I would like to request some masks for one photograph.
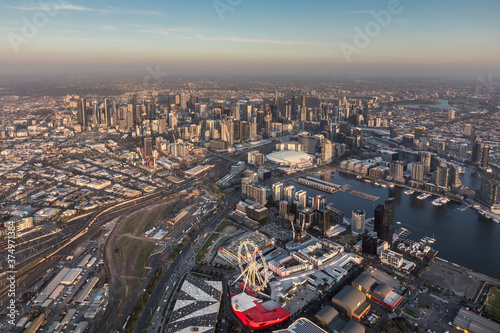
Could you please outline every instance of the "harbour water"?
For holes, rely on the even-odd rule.
[[[336,171],[334,175],[321,175],[322,179],[341,185],[346,184],[350,186],[350,191],[330,194],[313,189],[293,182],[297,190],[305,189],[310,197],[322,193],[334,207],[343,211],[346,217],[350,217],[353,210],[362,208],[366,213],[366,217],[373,217],[373,213],[376,206],[383,203],[389,197],[395,197],[397,205],[396,209],[395,220],[402,224],[395,224],[395,231],[402,226],[411,232],[408,238],[417,241],[426,236],[433,237],[437,240],[432,246],[439,251],[439,257],[495,278],[500,279],[500,229],[500,225],[480,215],[477,211],[470,208],[462,211],[465,206],[451,201],[442,206],[435,206],[430,202],[436,197],[432,196],[424,200],[417,199],[418,191],[411,195],[404,195],[404,189],[396,187],[392,189],[378,186],[358,180],[355,176]],[[376,201],[370,201],[350,194],[352,189],[381,197]],[[474,174],[466,173],[463,177],[463,185],[471,185],[471,189],[480,182]]]
[[[435,102],[440,104],[430,105],[426,105],[422,106],[425,108],[428,107],[432,109],[433,109],[454,110],[459,111],[459,109],[455,107],[454,107],[448,103],[448,100],[438,99]],[[422,107],[418,105],[417,105],[403,105],[402,107],[409,109],[418,109]]]

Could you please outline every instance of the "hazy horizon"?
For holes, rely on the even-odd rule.
[[[229,1],[225,0],[178,2],[147,1],[142,3],[127,1],[70,1],[50,0],[39,2],[22,0],[0,2],[0,32],[3,36],[0,42],[0,76],[70,75],[145,75],[147,68],[160,68],[162,73],[177,75],[272,75],[384,77],[460,77],[476,78],[482,75],[500,75],[500,23],[496,17],[500,9],[500,3],[492,0],[483,0],[474,2],[446,0],[436,4],[429,1],[392,0],[384,1],[359,1],[355,3],[334,3],[323,1],[305,4],[301,1]],[[57,8],[47,7],[44,3],[58,4]]]

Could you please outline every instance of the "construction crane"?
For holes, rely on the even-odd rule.
[[[293,214],[290,218],[292,229],[293,235],[293,239],[295,239],[296,238],[295,233],[294,221],[294,217]]]

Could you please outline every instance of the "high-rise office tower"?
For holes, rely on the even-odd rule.
[[[487,145],[485,145],[483,149],[482,160],[482,166],[483,168],[487,168],[488,167],[489,159],[489,155],[490,147]]]
[[[240,141],[241,139],[241,134],[240,129],[241,131],[240,122],[239,120],[235,120],[233,121],[234,131],[234,140],[236,141]]]
[[[92,113],[92,122],[93,126],[98,126],[99,124],[99,111],[97,103],[95,103],[93,104]]]
[[[231,115],[234,120],[240,120],[240,106],[238,103],[237,105],[231,106],[230,111]]]
[[[300,121],[303,122],[307,121],[308,120],[307,117],[307,108],[304,106],[303,108],[301,105],[300,110]]]
[[[146,102],[146,106],[147,110],[148,118],[149,119],[151,120],[156,118],[156,109],[154,101],[150,100],[147,100]]]
[[[105,98],[104,101],[104,111],[103,109],[104,118],[102,122],[108,127],[111,127],[112,123],[111,116],[111,106],[110,102],[108,98]]]
[[[263,110],[259,110],[257,113],[256,121],[259,128],[260,129],[262,129],[264,127],[264,123],[265,113]]]
[[[364,210],[355,210],[352,212],[351,225],[352,233],[357,234],[363,234],[365,230],[365,214]]]
[[[479,137],[478,139],[476,139],[472,148],[472,161],[475,163],[479,163],[481,162],[482,148],[482,141]]]
[[[135,106],[134,115],[134,125],[140,125],[142,121],[142,117],[143,111],[142,106],[144,105],[137,105]]]
[[[292,90],[291,105],[291,119],[293,120],[297,119],[298,97],[296,88]]]
[[[266,114],[264,118],[264,128],[265,134],[269,136],[271,135],[271,131],[272,115],[270,114]]]
[[[247,121],[244,121],[240,122],[240,140],[243,142],[250,140],[250,123],[247,122]]]
[[[152,137],[148,136],[149,137],[144,137],[144,157],[152,156],[152,146],[153,148],[152,141]]]
[[[181,110],[183,110],[187,109],[187,103],[188,99],[187,95],[183,92],[182,92],[179,97],[179,102]]]
[[[396,203],[394,198],[390,198],[386,200],[384,205],[379,205],[375,208],[374,215],[374,231],[377,232],[378,238],[388,242],[391,246],[392,243],[394,230],[395,205]]]
[[[234,132],[234,126],[233,121],[229,120],[225,120],[221,122],[221,140],[227,142],[228,146],[228,147],[232,147],[234,144],[234,137],[235,139]]]
[[[169,129],[176,129],[178,124],[178,117],[176,113],[169,113],[168,121],[169,125]]]
[[[82,98],[81,97],[78,101],[77,116],[77,122],[83,127],[81,128],[87,127],[86,113],[86,109],[87,105],[86,99]]]
[[[250,140],[256,140],[258,137],[257,124],[255,122],[251,122],[253,123],[250,123]]]

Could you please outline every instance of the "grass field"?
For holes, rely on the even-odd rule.
[[[486,312],[487,312],[493,317],[500,319],[500,288],[491,288],[489,294],[492,295],[488,297],[488,305],[486,308]]]
[[[153,250],[155,246],[154,242],[152,242],[131,238],[125,235],[121,237],[118,241],[119,250],[118,261],[119,266],[122,272],[129,276],[140,277],[145,277],[145,264],[147,259]]]
[[[135,232],[141,221],[141,216],[138,214],[136,214],[126,222],[122,228],[121,232],[124,234],[129,233],[135,233]]]
[[[235,226],[232,223],[227,220],[223,220],[217,227],[214,231],[217,232],[222,232],[226,226]]]

